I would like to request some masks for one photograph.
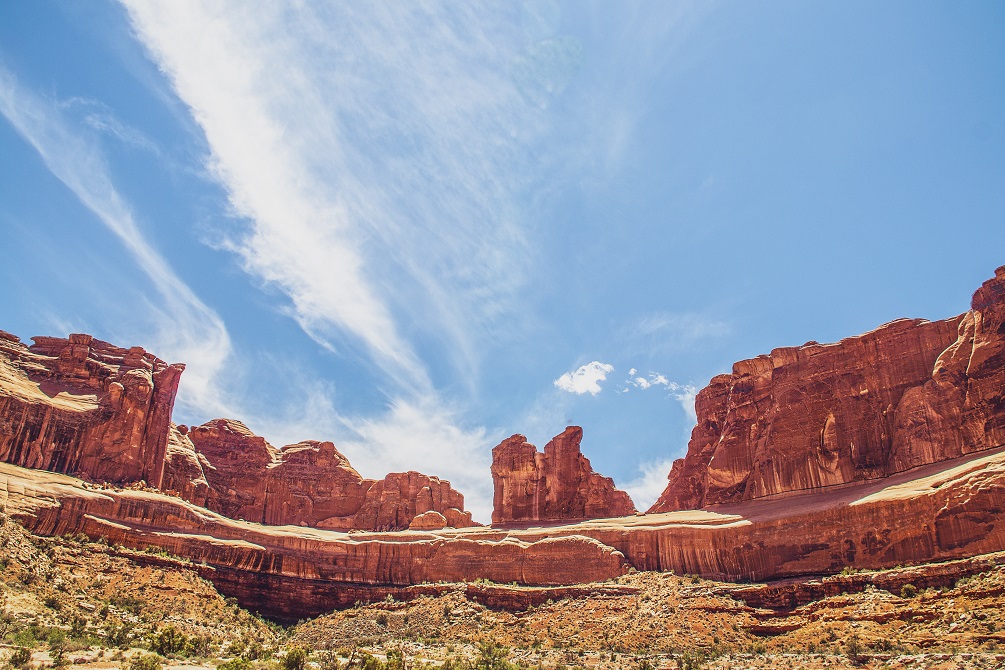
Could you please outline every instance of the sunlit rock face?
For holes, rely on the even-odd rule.
[[[81,475],[91,479],[114,482],[144,481],[154,486],[160,485],[169,437],[170,418],[183,365],[169,365],[141,348],[122,349],[84,334],[73,334],[69,338],[37,337],[29,348],[14,336],[0,330],[0,460],[22,466]]]
[[[237,420],[216,419],[194,428],[177,427],[171,431],[177,448],[171,451],[163,488],[193,502],[231,518],[273,525],[295,525],[337,530],[403,530],[409,528],[415,518],[429,512],[438,513],[449,527],[463,527],[475,525],[464,508],[463,496],[451,487],[449,482],[417,472],[390,473],[382,480],[364,479],[331,442],[305,441],[277,449]]]
[[[872,479],[1005,444],[1005,270],[1004,266],[974,294],[970,311],[960,316],[935,322],[902,319],[888,323],[873,331],[832,344],[807,343],[736,363],[731,374],[716,376],[696,397],[697,426],[693,430],[686,457],[674,463],[667,488],[649,512],[691,509]]]
[[[172,424],[171,415],[183,365],[170,365],[138,347],[123,349],[80,333],[67,338],[37,337],[29,348],[14,336],[0,330],[0,460],[20,466],[76,475],[95,482],[124,483],[142,482],[228,516],[272,525],[301,525],[343,530],[406,530],[414,518],[427,512],[441,513],[447,526],[460,527],[474,525],[461,495],[444,480],[414,472],[389,474],[382,480],[363,479],[331,442],[306,441],[277,450],[238,421],[219,418],[193,429]]]
[[[611,479],[594,472],[588,459],[582,455],[580,448],[583,432],[579,426],[571,426],[548,443],[542,453],[522,435],[512,435],[493,449],[492,473],[494,485],[494,507],[492,521],[494,525],[565,521],[625,516],[635,514],[635,507],[627,494],[617,489]]]

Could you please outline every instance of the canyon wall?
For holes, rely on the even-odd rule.
[[[1005,266],[974,294],[970,312],[943,321],[896,320],[868,333],[826,345],[814,343],[775,350],[769,354],[736,363],[731,374],[716,376],[696,397],[697,426],[693,430],[686,457],[673,463],[667,488],[649,512],[690,509],[883,477],[905,470],[1005,444]]]
[[[229,519],[172,496],[150,491],[97,487],[66,476],[0,464],[0,502],[10,514],[37,534],[82,533],[135,549],[154,547],[191,560],[222,592],[272,617],[295,619],[362,602],[411,597],[436,588],[436,582],[490,580],[500,585],[560,586],[613,579],[633,568],[700,575],[721,580],[756,581],[840,572],[844,568],[879,568],[968,557],[1005,550],[1005,449],[996,449],[918,468],[892,477],[726,505],[716,509],[603,519],[532,528],[474,528],[372,533],[344,533],[318,529],[261,525]]]
[[[14,336],[0,330],[0,461],[37,469],[76,475],[94,481],[120,484],[142,482],[228,516],[266,524],[318,526],[337,529],[400,530],[408,528],[416,518],[423,527],[474,525],[461,495],[444,480],[414,472],[388,474],[383,480],[363,479],[331,442],[306,441],[278,450],[237,421],[218,419],[192,429],[172,424],[171,416],[183,364],[170,365],[139,348],[123,349],[83,334],[73,334],[67,339],[37,336],[29,348]]]
[[[382,480],[364,479],[331,442],[307,441],[277,449],[237,420],[216,419],[194,428],[174,427],[163,489],[230,518],[272,525],[297,525],[340,530],[406,530],[418,516],[420,526],[461,527],[474,525],[469,512],[464,511],[464,497],[443,480],[416,472],[390,473]]]
[[[67,473],[77,473],[95,480],[118,482],[143,480],[155,487],[161,484],[172,410],[183,365],[169,365],[138,347],[124,349],[79,333],[67,338],[33,337],[34,344],[28,348],[16,337],[0,330],[0,460],[22,466]]]
[[[491,470],[494,486],[494,506],[492,520],[493,525],[523,524],[533,522],[569,521],[634,515],[636,511],[634,505],[626,493],[617,489],[611,479],[594,472],[588,459],[581,454],[582,428],[571,426],[548,443],[542,453],[522,435],[513,435],[494,448]]]

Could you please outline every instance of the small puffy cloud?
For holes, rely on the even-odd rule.
[[[579,395],[586,393],[596,395],[602,390],[599,382],[606,380],[608,374],[614,370],[614,365],[593,361],[571,372],[567,372],[553,382],[556,388]]]

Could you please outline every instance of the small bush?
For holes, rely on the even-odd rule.
[[[304,670],[306,664],[308,653],[304,647],[298,646],[293,646],[287,650],[287,652],[282,659],[281,663],[283,670]]]
[[[677,658],[677,665],[679,670],[700,670],[706,659],[703,653],[697,652],[685,651],[682,655]]]
[[[391,649],[386,652],[385,670],[404,670],[406,666],[403,652],[399,649]]]
[[[478,655],[474,662],[474,667],[478,670],[508,670],[513,667],[506,659],[509,649],[492,641],[481,641],[479,645]]]
[[[172,626],[169,625],[149,635],[149,642],[150,650],[162,656],[171,656],[185,651],[189,641],[187,637]]]
[[[204,657],[210,655],[213,640],[208,636],[194,635],[187,638],[184,651],[179,652],[183,655],[189,656]]]
[[[845,655],[852,664],[857,666],[862,664],[867,660],[867,656],[864,653],[864,649],[857,636],[852,634],[845,648]]]
[[[132,637],[132,625],[126,623],[119,625],[111,625],[106,628],[105,640],[108,645],[112,647],[119,647],[128,644]]]
[[[21,668],[25,667],[31,660],[31,650],[26,647],[20,646],[15,648],[9,659],[9,663],[14,667]]]
[[[388,616],[383,612],[379,612],[376,617],[376,623],[381,626],[388,626]]]
[[[162,670],[163,666],[163,661],[161,657],[155,654],[142,654],[133,657],[129,664],[129,670]]]
[[[248,660],[253,661],[267,658],[267,654],[262,644],[258,640],[254,640],[245,648],[242,654],[242,657]]]
[[[900,593],[900,597],[906,599],[911,599],[917,596],[917,588],[912,584],[906,584],[902,586]]]
[[[251,670],[252,666],[251,662],[243,658],[234,658],[217,666],[217,670]]]

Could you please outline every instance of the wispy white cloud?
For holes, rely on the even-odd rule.
[[[87,126],[132,148],[147,151],[159,157],[161,152],[157,144],[148,136],[140,130],[121,121],[107,105],[97,99],[75,96],[54,102],[57,109],[81,114],[81,121]]]
[[[636,368],[630,368],[629,376],[618,389],[618,393],[627,393],[633,389],[645,391],[652,389],[665,389],[669,396],[680,402],[683,409],[692,421],[696,421],[696,414],[694,402],[698,389],[692,383],[684,384],[671,380],[664,374],[650,371],[647,376],[641,376]]]
[[[672,395],[681,405],[685,412],[690,418],[692,423],[696,423],[697,419],[695,405],[695,399],[699,390],[696,386],[689,384],[684,385],[677,385],[677,389],[671,389]]]
[[[542,122],[511,81],[510,62],[524,44],[504,5],[309,5],[179,2],[161,3],[124,0],[137,34],[187,104],[207,137],[213,173],[227,191],[235,214],[243,219],[243,233],[216,242],[235,252],[249,273],[280,289],[290,300],[290,312],[306,332],[326,346],[338,350],[360,345],[399,388],[422,394],[430,390],[429,372],[416,343],[436,343],[460,370],[478,370],[477,339],[492,333],[488,326],[510,309],[529,254],[514,197],[536,168],[528,149]]]
[[[587,393],[597,395],[602,389],[599,382],[606,380],[608,374],[614,370],[614,365],[594,361],[580,367],[574,371],[566,372],[553,382],[555,387],[567,392],[579,395]]]
[[[669,379],[663,374],[652,372],[646,377],[638,375],[636,367],[629,370],[629,378],[622,387],[621,391],[626,392],[632,387],[644,390],[656,387],[663,387],[668,388],[678,385],[669,381]]]
[[[224,402],[215,382],[230,353],[230,340],[222,320],[193,293],[158,252],[149,244],[137,224],[129,204],[121,197],[112,181],[99,145],[85,128],[71,126],[61,114],[61,102],[44,99],[20,84],[13,74],[0,63],[0,111],[23,138],[34,147],[52,174],[61,181],[96,218],[118,237],[136,264],[150,279],[160,298],[158,304],[148,303],[146,313],[157,325],[153,332],[131,334],[147,343],[159,356],[188,364],[188,370],[183,377],[179,401],[203,408],[220,406]]]
[[[627,349],[633,353],[676,352],[694,349],[709,341],[725,337],[732,332],[732,326],[729,322],[708,314],[692,312],[659,312],[642,317],[622,328],[620,333],[623,339],[628,342]]]
[[[226,191],[235,221],[230,233],[203,232],[211,246],[231,251],[249,275],[285,297],[285,310],[319,345],[375,368],[387,400],[386,410],[348,418],[319,398],[316,410],[336,419],[342,447],[354,465],[374,476],[395,469],[416,469],[447,477],[467,495],[471,509],[487,511],[490,501],[486,430],[465,426],[465,409],[446,399],[432,378],[477,388],[483,343],[505,331],[497,326],[525,309],[519,295],[534,256],[519,198],[545,168],[536,140],[547,130],[539,99],[525,89],[543,84],[552,98],[576,75],[577,45],[566,39],[545,56],[519,24],[520,7],[503,4],[313,4],[123,0],[136,35],[188,107],[207,139],[209,171]],[[295,415],[265,424],[287,436],[296,425]],[[532,76],[527,78],[527,56],[534,58]]]
[[[483,428],[464,429],[459,415],[437,403],[423,405],[404,401],[395,401],[387,414],[365,419],[342,419],[354,435],[341,445],[347,452],[353,454],[352,463],[364,475],[381,478],[386,472],[416,469],[416,463],[435,464],[435,470],[428,473],[450,480],[453,487],[465,494],[465,504],[477,520],[486,523],[492,518],[492,480],[487,476],[490,466],[490,448],[500,441],[501,436],[488,434]]]
[[[668,480],[668,475],[672,466],[672,459],[659,459],[639,464],[639,476],[620,487],[630,495],[638,510],[645,511],[654,503],[666,487]]]

